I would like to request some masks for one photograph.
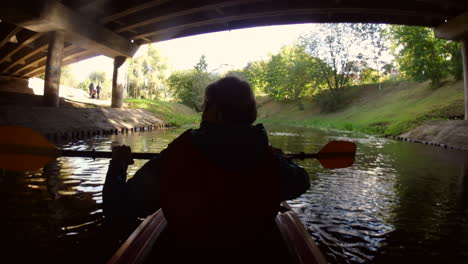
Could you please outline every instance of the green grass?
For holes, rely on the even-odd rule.
[[[316,104],[310,100],[303,104],[307,105],[304,110],[299,110],[297,102],[280,103],[276,102],[265,103],[259,109],[260,121],[267,123],[279,123],[293,125],[314,126],[364,132],[371,134],[397,135],[407,131],[421,124],[427,120],[451,119],[462,118],[464,113],[463,88],[463,82],[447,82],[441,87],[433,90],[428,83],[400,82],[383,83],[381,91],[376,84],[357,87],[349,87],[348,92],[348,105],[338,112],[326,114],[320,112]]]
[[[157,117],[164,121],[168,126],[173,126],[178,127],[186,125],[191,125],[200,123],[201,115],[190,108],[182,104],[162,101],[145,99],[128,99],[128,98],[124,100],[130,108],[144,109],[150,111]]]

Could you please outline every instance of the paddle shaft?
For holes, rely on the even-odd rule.
[[[72,157],[107,158],[112,158],[112,152],[108,151],[97,151],[93,150],[89,151],[65,150],[58,149],[40,134],[29,128],[13,126],[0,126],[0,133],[3,137],[0,137],[0,168],[13,171],[30,171],[39,169],[52,160],[57,157],[63,156]],[[286,159],[306,159],[313,158],[317,159],[324,168],[343,168],[351,166],[354,162],[356,150],[356,144],[346,141],[335,140],[328,143],[317,153],[309,153],[283,154]],[[155,158],[161,155],[160,153],[133,153],[133,158],[138,159],[150,159]]]
[[[60,151],[60,156],[69,157],[78,157],[101,158],[112,158],[112,152],[106,151],[94,151],[96,150],[88,151],[63,150]],[[159,153],[144,153],[132,152],[132,158],[137,159],[151,159],[156,157],[160,155]],[[311,154],[300,153],[296,154],[286,154],[286,158],[292,159],[318,158],[316,153]]]
[[[318,158],[318,154],[316,153],[305,153],[301,152],[303,153],[291,154],[285,154],[285,157],[288,159],[301,159],[301,160],[309,158],[315,159],[313,158]]]
[[[60,156],[71,157],[79,157],[100,158],[112,158],[112,152],[108,151],[94,151],[96,150],[89,151],[85,151],[65,150],[60,150]],[[151,159],[156,157],[160,155],[159,153],[136,153],[132,152],[132,158],[137,159]]]
[[[349,155],[353,155],[353,153],[343,152],[337,152],[333,153],[307,153],[285,154],[286,159],[299,159],[304,160],[302,159],[327,158],[341,158],[345,157]],[[78,157],[101,158],[112,158],[112,152],[108,151],[94,151],[96,150],[88,151],[62,150],[60,150],[60,156],[71,157]],[[159,156],[159,153],[141,153],[135,152],[137,153],[132,153],[132,158],[137,159],[151,159]]]

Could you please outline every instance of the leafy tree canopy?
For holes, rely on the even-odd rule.
[[[383,42],[382,28],[378,26],[363,24],[324,24],[320,26],[320,34],[312,33],[301,36],[300,41],[305,50],[313,57],[318,58],[318,71],[320,76],[326,84],[326,89],[323,89],[319,98],[322,103],[322,110],[333,111],[342,106],[345,88],[353,83],[353,79],[360,74],[361,70],[371,63],[378,64],[380,55],[385,46],[375,44]],[[371,45],[376,45],[375,48],[369,49]]]
[[[192,70],[189,70],[173,72],[169,78],[168,77],[167,83],[174,97],[182,103],[197,110],[198,111],[202,111],[202,108],[204,91],[207,85],[216,79],[216,76],[207,72],[207,65],[204,54],[202,55],[199,61]]]
[[[246,77],[248,81],[251,85],[253,89],[256,94],[263,93],[266,85],[266,67],[268,63],[267,61],[259,60],[261,61],[250,62],[244,67],[243,72],[244,76]]]
[[[147,49],[141,56],[134,58],[128,60],[128,70],[127,89],[129,97],[138,98],[142,97],[152,99],[166,97],[169,95],[165,85],[165,81],[167,73],[167,64],[166,59],[162,57],[154,46],[148,45]]]
[[[61,73],[60,82],[61,84],[69,87],[76,88],[79,86],[79,82],[76,77],[71,70],[70,64],[61,68]]]
[[[431,28],[408,26],[402,26],[396,25],[391,27],[388,33],[393,44],[392,49],[400,70],[404,75],[417,81],[421,81],[430,80],[434,86],[439,86],[442,79],[450,75],[459,81],[462,77],[462,68],[460,47],[458,43],[451,41],[436,39]]]
[[[106,75],[106,73],[102,71],[94,71],[89,74],[88,79],[95,84],[96,87],[98,84],[102,84],[107,80]]]
[[[206,57],[203,53],[200,58],[198,63],[194,66],[194,69],[199,72],[207,72],[207,68],[208,66],[206,61]]]
[[[278,54],[272,55],[265,68],[264,78],[265,84],[264,91],[275,99],[286,99],[295,100],[300,98],[318,87],[320,80],[317,69],[319,63],[318,60],[306,52],[303,46],[296,45],[288,47],[283,47]]]

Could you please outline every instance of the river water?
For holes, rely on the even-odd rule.
[[[289,202],[331,263],[468,263],[468,153],[464,152],[364,135],[331,130],[321,130],[303,127],[267,126],[271,143],[287,152],[316,152],[330,140],[347,140],[357,143],[357,156],[355,164],[351,168],[329,170],[321,168],[317,160],[297,161],[310,173],[311,189],[299,198]],[[0,205],[2,209],[0,224],[2,239],[0,250],[3,257],[17,263],[37,262],[58,263],[103,263],[109,258],[122,241],[115,231],[106,226],[102,213],[102,188],[109,160],[82,158],[60,158],[39,171],[27,173],[4,173],[0,178]],[[86,150],[110,150],[111,146],[117,144],[130,145],[135,152],[159,152],[185,129],[169,129],[162,131],[138,133],[91,139],[60,145],[65,149]],[[129,175],[133,174],[145,161],[137,161],[129,170]]]

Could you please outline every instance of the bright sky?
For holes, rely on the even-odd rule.
[[[261,27],[205,34],[182,38],[161,42],[154,44],[158,49],[163,57],[167,57],[168,63],[174,70],[190,69],[198,62],[201,55],[205,54],[208,67],[208,71],[224,71],[233,68],[242,68],[250,61],[254,61],[267,58],[270,53],[277,53],[282,46],[293,44],[301,34],[310,32],[316,30],[318,24],[297,24],[292,25]],[[112,75],[113,63],[113,59],[103,56],[98,56],[72,65],[72,70],[80,81],[85,80],[90,73],[94,71],[103,71],[107,72],[109,79]],[[142,47],[136,55],[142,50]]]

